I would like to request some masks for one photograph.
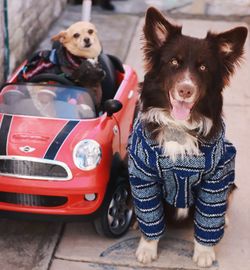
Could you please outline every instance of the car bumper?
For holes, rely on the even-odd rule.
[[[47,215],[88,215],[97,211],[100,207],[104,198],[108,181],[103,181],[104,178],[108,179],[110,177],[104,173],[100,176],[94,174],[83,177],[75,177],[68,181],[43,181],[28,179],[13,178],[2,176],[0,178],[0,210],[8,211],[29,213]]]

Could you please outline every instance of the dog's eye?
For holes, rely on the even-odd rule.
[[[80,34],[78,33],[76,33],[72,36],[75,38],[81,37],[80,36]]]
[[[203,72],[207,70],[207,67],[206,66],[202,64],[202,65],[199,66],[199,70]]]
[[[179,65],[179,63],[177,59],[176,58],[172,58],[174,59],[171,59],[170,64],[174,67],[178,67]]]
[[[93,29],[89,29],[88,31],[88,35],[89,33],[90,35],[94,33],[94,30]]]

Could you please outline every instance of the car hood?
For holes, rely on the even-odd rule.
[[[67,149],[71,150],[76,142],[75,138],[80,139],[88,136],[88,130],[92,129],[94,124],[93,121],[67,120],[63,119],[56,119],[40,118],[24,116],[0,115],[1,126],[0,129],[0,155],[19,156],[25,156],[49,159],[55,159],[62,147],[66,145]],[[77,134],[78,126],[81,126],[81,135]],[[86,127],[84,132],[82,126]]]

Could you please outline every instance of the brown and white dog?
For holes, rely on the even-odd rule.
[[[134,199],[136,212],[142,235],[136,254],[138,261],[142,263],[148,263],[157,258],[157,251],[159,236],[156,232],[164,227],[159,225],[162,219],[162,213],[160,203],[162,198],[156,201],[157,196],[162,192],[150,193],[154,187],[159,187],[158,182],[163,186],[167,202],[172,203],[176,208],[180,207],[177,216],[184,217],[189,213],[186,198],[180,198],[181,192],[171,195],[171,191],[177,192],[174,184],[179,183],[176,179],[171,180],[171,170],[174,170],[173,176],[178,178],[179,170],[183,170],[182,166],[197,158],[199,165],[205,163],[204,154],[201,149],[201,142],[207,145],[216,145],[215,150],[223,144],[222,151],[233,146],[219,142],[223,127],[222,114],[222,107],[223,103],[222,90],[229,84],[229,80],[241,58],[243,54],[243,46],[247,36],[247,29],[243,27],[238,27],[222,33],[214,33],[208,32],[206,38],[202,39],[186,36],[181,33],[181,27],[171,23],[155,8],[151,7],[147,10],[144,28],[144,43],[143,48],[146,74],[141,89],[139,120],[131,135],[129,149],[129,167],[131,188]],[[196,223],[198,235],[195,239],[193,260],[201,267],[210,267],[215,259],[215,255],[213,242],[204,245],[205,240],[199,237],[207,232],[212,234],[215,239],[225,224],[224,210],[218,217],[220,221],[220,228],[209,227],[210,221],[213,217],[209,211],[214,207],[227,207],[225,201],[213,201],[213,195],[208,195],[221,191],[218,186],[223,187],[223,192],[228,188],[227,194],[222,193],[217,196],[228,196],[230,187],[233,182],[232,177],[224,187],[224,184],[218,175],[209,179],[205,178],[210,174],[203,176],[203,172],[197,167],[199,177],[190,188],[189,183],[192,179],[193,175],[181,173],[180,181],[188,180],[183,187],[185,196],[192,194],[196,208]],[[218,168],[222,170],[223,164],[218,161]],[[154,219],[154,213],[159,214],[159,219]],[[197,220],[203,222],[203,226],[198,224]],[[164,178],[164,174],[166,179],[154,180],[156,178]],[[162,167],[166,170],[159,173]],[[181,203],[178,207],[178,198]],[[157,166],[153,166],[154,161]],[[141,179],[144,175],[146,179]],[[218,241],[223,236],[219,236]],[[213,188],[217,189],[214,193]],[[148,205],[143,203],[147,201]]]

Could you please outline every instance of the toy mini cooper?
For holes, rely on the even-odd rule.
[[[134,116],[135,108],[138,96],[137,89],[137,75],[128,65],[119,65],[112,56],[103,55],[102,59],[107,75],[103,83],[103,111],[96,111],[92,96],[88,89],[78,87],[65,83],[65,79],[53,74],[36,75],[30,83],[17,83],[17,78],[25,63],[19,68],[8,82],[2,88],[0,94],[0,209],[2,213],[14,215],[44,217],[64,217],[68,218],[79,217],[91,217],[98,233],[111,237],[118,237],[124,234],[129,227],[133,212],[127,179],[126,156],[126,147]]]

